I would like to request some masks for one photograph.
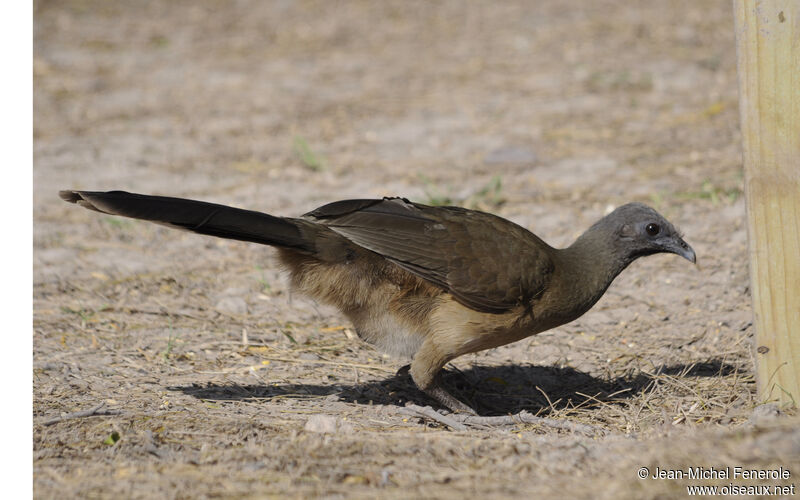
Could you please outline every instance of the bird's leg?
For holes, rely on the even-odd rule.
[[[417,384],[424,392],[438,402],[452,411],[466,413],[474,415],[476,414],[472,408],[466,405],[450,394],[442,387],[440,373],[433,377],[432,383],[428,389],[423,389]],[[405,365],[397,371],[396,376],[406,376],[410,371],[412,365]]]
[[[417,387],[438,402],[452,411],[476,415],[475,411],[470,407],[453,396],[442,387],[439,373],[441,369],[452,357],[440,354],[437,346],[428,339],[423,344],[415,355],[410,368],[411,376]]]

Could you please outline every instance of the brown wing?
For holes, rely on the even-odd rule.
[[[329,204],[308,213],[305,217],[323,224],[354,243],[381,255],[410,272],[448,291],[461,303],[473,309],[486,312],[499,313],[528,302],[546,288],[553,270],[553,263],[550,256],[551,247],[527,230],[509,221],[490,214],[456,207],[431,207],[413,203],[401,198],[386,198],[382,200],[347,200]]]

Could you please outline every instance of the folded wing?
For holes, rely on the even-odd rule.
[[[527,303],[546,289],[552,273],[551,247],[527,230],[509,221],[490,214],[456,207],[432,207],[413,203],[401,198],[386,198],[382,200],[347,200],[329,204],[308,213],[303,217],[322,224],[356,244],[383,256],[402,268],[448,291],[462,304],[482,312],[500,313]]]

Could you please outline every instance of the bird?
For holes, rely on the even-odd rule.
[[[61,199],[101,213],[140,219],[196,233],[273,246],[294,290],[338,308],[352,323],[358,336],[386,353],[411,359],[409,373],[417,387],[449,411],[476,415],[474,409],[449,393],[441,384],[441,371],[448,362],[463,355],[512,343],[572,321],[584,314],[600,299],[617,275],[637,258],[660,253],[673,253],[696,264],[696,255],[678,230],[654,209],[639,202],[623,204],[593,224],[566,248],[554,248],[524,227],[494,214],[455,206],[429,206],[398,197],[341,200],[329,203],[298,217],[282,217],[196,200],[113,191],[90,191],[60,190]]]

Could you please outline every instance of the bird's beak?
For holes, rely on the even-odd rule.
[[[694,250],[681,238],[676,238],[663,245],[665,251],[676,254],[685,258],[691,262],[696,264],[696,255]]]

